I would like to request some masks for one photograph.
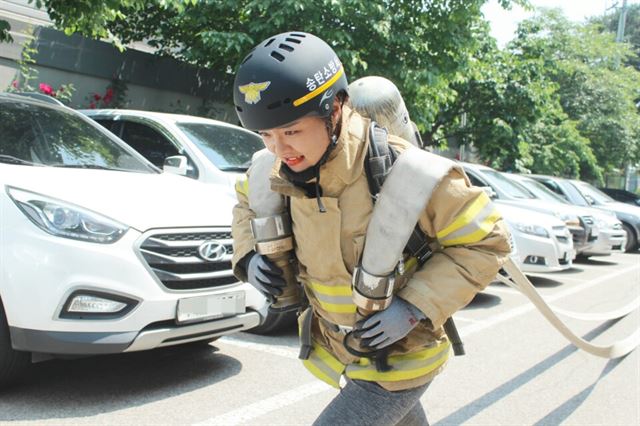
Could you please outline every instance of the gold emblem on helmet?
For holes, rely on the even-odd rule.
[[[240,92],[245,95],[245,102],[249,104],[254,104],[258,103],[261,99],[261,93],[268,88],[271,82],[267,80],[266,82],[256,83],[251,83],[238,87]]]

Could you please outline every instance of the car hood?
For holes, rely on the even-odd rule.
[[[232,211],[235,201],[224,186],[205,184],[187,178],[166,173],[160,174],[81,169],[74,169],[0,165],[0,185],[19,188],[80,206],[142,231],[153,228],[217,226],[230,226],[232,221]]]
[[[635,216],[640,220],[640,207],[620,202],[612,202],[596,206],[603,209],[625,214]]]
[[[498,199],[494,201],[500,206],[505,205],[517,208],[549,215],[553,215],[557,218],[561,218],[567,216],[576,216],[580,214],[573,206],[570,206],[559,203],[554,203],[538,199],[509,200],[503,199]]]
[[[512,225],[515,223],[531,224],[540,225],[549,228],[556,226],[565,226],[564,222],[549,213],[547,214],[528,210],[525,205],[521,206],[517,206],[509,204],[500,203],[496,203],[498,210],[508,224]]]

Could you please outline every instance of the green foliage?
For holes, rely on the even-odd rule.
[[[626,15],[624,36],[623,41],[627,42],[633,46],[635,56],[627,59],[626,63],[640,70],[640,4],[635,3],[628,6]],[[591,22],[601,25],[603,29],[613,34],[617,34],[619,19],[621,8],[617,8],[614,12],[603,17],[598,17],[592,18]]]
[[[7,42],[9,43],[13,41],[13,39],[9,33],[11,29],[11,28],[10,24],[6,21],[4,20],[0,20],[0,43]]]
[[[612,33],[600,32],[598,26],[571,24],[556,11],[549,11],[523,23],[520,27],[517,38],[510,47],[512,52],[522,57],[543,60],[545,64],[543,70],[545,77],[557,86],[556,92],[563,111],[583,137],[589,141],[588,147],[597,159],[598,169],[587,172],[591,177],[600,178],[602,170],[620,168],[640,161],[640,116],[635,104],[640,95],[640,72],[629,66],[621,65],[634,56],[631,46],[625,43],[616,43]]]
[[[73,84],[65,84],[61,85],[56,89],[44,82],[40,82],[36,88],[35,83],[39,73],[38,70],[34,67],[35,63],[34,57],[37,53],[37,48],[34,47],[34,41],[32,40],[24,45],[21,54],[21,59],[17,61],[19,68],[17,77],[6,90],[8,92],[39,92],[56,98],[65,103],[69,103],[75,89]]]
[[[344,64],[349,78],[353,80],[365,75],[383,75],[395,82],[402,91],[413,118],[421,130],[429,129],[440,106],[456,97],[448,84],[459,79],[478,46],[477,28],[483,25],[480,8],[487,0],[200,0],[147,0],[80,0],[72,2],[64,0],[37,0],[43,4],[58,27],[69,33],[78,32],[91,37],[109,37],[121,46],[134,41],[144,40],[158,49],[159,54],[172,56],[186,62],[218,71],[217,94],[230,98],[234,71],[243,58],[255,44],[276,33],[298,29],[317,34],[333,46]],[[526,4],[524,0],[500,0],[506,8],[513,3]]]

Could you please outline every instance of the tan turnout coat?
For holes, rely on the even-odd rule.
[[[483,190],[471,186],[461,167],[453,166],[436,187],[418,223],[431,242],[434,254],[418,271],[410,270],[396,283],[396,294],[420,309],[429,320],[422,322],[406,337],[393,345],[390,359],[398,365],[395,374],[387,375],[376,373],[368,360],[355,357],[347,352],[342,343],[344,335],[327,327],[318,317],[343,326],[351,326],[359,319],[351,299],[351,278],[363,250],[366,231],[374,207],[370,196],[363,164],[367,151],[369,122],[345,105],[343,109],[342,130],[336,147],[319,173],[326,213],[319,213],[317,199],[307,197],[281,174],[279,160],[275,164],[270,178],[272,190],[289,196],[296,254],[299,264],[299,277],[315,314],[312,331],[318,362],[328,364],[324,367],[304,364],[322,380],[325,374],[342,374],[341,365],[348,366],[346,376],[375,381],[388,390],[402,390],[426,383],[442,370],[449,355],[449,344],[441,327],[446,319],[466,305],[491,282],[511,250],[506,227]],[[238,193],[239,202],[234,209],[233,235],[234,241],[233,266],[237,277],[246,281],[246,273],[237,262],[254,249],[255,241],[251,233],[250,220],[255,215],[249,208],[245,185]],[[389,143],[401,153],[411,144],[390,135]],[[434,155],[432,161],[450,161]]]

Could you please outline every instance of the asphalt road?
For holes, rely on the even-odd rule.
[[[309,425],[337,392],[313,378],[297,359],[297,336],[293,328],[274,336],[257,336],[244,333],[223,338],[209,345],[197,344],[142,353],[44,362],[34,366],[22,384],[0,393],[0,423],[50,425],[148,424]],[[610,360],[598,358],[578,350],[553,329],[525,298],[506,286],[495,283],[455,317],[467,351],[467,356],[452,358],[446,371],[436,379],[422,399],[432,425],[640,425],[640,362],[638,349],[622,359]],[[556,306],[574,311],[601,312],[617,308],[640,296],[640,253],[622,254],[577,263],[566,272],[530,276],[540,293]],[[609,344],[630,334],[640,327],[640,312],[636,311],[619,321],[603,323],[567,320],[568,326],[579,335],[600,344]]]

